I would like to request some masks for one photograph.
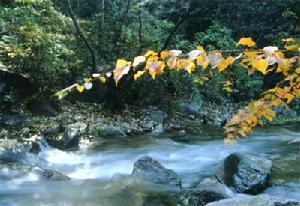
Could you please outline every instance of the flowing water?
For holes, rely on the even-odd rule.
[[[157,160],[166,167],[172,169],[180,175],[184,186],[188,186],[193,182],[211,175],[225,157],[234,152],[250,153],[269,158],[273,161],[272,177],[271,181],[272,186],[267,189],[265,193],[285,198],[291,198],[300,201],[300,124],[281,126],[257,129],[253,135],[248,139],[239,140],[236,145],[224,145],[222,138],[222,134],[214,130],[208,130],[197,136],[151,136],[151,135],[124,140],[112,140],[93,148],[83,147],[78,151],[62,151],[45,146],[38,155],[49,162],[49,167],[61,171],[73,179],[69,181],[41,181],[33,174],[28,173],[24,176],[7,180],[0,180],[0,206],[13,205],[21,206],[48,205],[60,205],[64,206],[73,205],[134,206],[142,205],[144,194],[148,189],[161,191],[160,187],[155,188],[127,177],[132,171],[134,162],[142,156],[147,155]]]

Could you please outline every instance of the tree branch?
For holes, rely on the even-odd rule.
[[[96,51],[94,49],[88,39],[82,31],[79,25],[75,14],[73,10],[71,5],[70,0],[66,0],[67,2],[68,10],[70,14],[70,16],[76,29],[76,31],[77,33],[84,43],[89,51],[90,54],[92,59],[92,67],[91,72],[94,73],[97,71],[97,66],[98,60]]]

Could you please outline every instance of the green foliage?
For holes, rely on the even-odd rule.
[[[67,33],[72,29],[70,20],[53,8],[50,0],[36,1],[30,1],[16,1],[14,6],[7,8],[1,8],[0,13],[0,17],[3,28],[0,44],[1,51],[0,55],[2,63],[10,70],[14,72],[26,75],[35,81],[42,88],[49,88],[58,86],[64,76],[68,75],[72,72],[72,68],[78,67],[78,60],[71,45],[75,43],[75,38]]]

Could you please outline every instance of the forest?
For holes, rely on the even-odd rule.
[[[0,0],[0,205],[7,206],[66,206],[86,205],[118,206],[300,206],[300,0],[76,0]]]

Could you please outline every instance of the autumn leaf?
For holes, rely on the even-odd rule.
[[[254,59],[253,61],[252,59],[252,66],[262,73],[265,74],[268,72],[266,71],[268,67],[268,62],[266,60],[262,59],[256,60],[258,59]]]
[[[134,80],[136,80],[142,76],[145,72],[146,71],[139,71],[135,74],[134,75]]]
[[[78,84],[76,87],[77,91],[81,93],[84,91],[85,87],[81,85]]]
[[[300,74],[300,67],[299,67],[294,71],[298,74]]]
[[[281,41],[286,42],[291,42],[296,41],[292,38],[283,38],[285,39],[281,39]]]
[[[253,47],[256,43],[251,39],[253,38],[241,38],[237,44],[238,45],[242,45],[250,47]]]
[[[105,76],[100,76],[99,79],[103,84],[106,83],[106,79]]]
[[[295,50],[298,49],[299,46],[297,45],[285,45],[285,47],[284,48],[289,51]]]
[[[180,50],[170,50],[170,56],[173,57],[178,57],[181,53],[182,55],[182,51]]]
[[[99,73],[95,73],[91,75],[93,76],[91,77],[96,78],[100,77],[100,74]]]
[[[161,51],[160,56],[163,60],[164,59],[170,56],[170,52],[168,51]]]
[[[92,78],[84,78],[84,82],[87,83],[91,82],[92,80]]]
[[[147,51],[144,56],[146,57],[153,56],[157,56],[158,54],[152,50],[148,51]]]
[[[191,61],[190,60],[188,64],[185,68],[188,72],[190,74],[194,71],[196,66],[195,66],[194,62]]]
[[[92,88],[93,84],[89,82],[87,83],[85,83],[83,84],[86,90],[90,90]]]
[[[134,61],[132,65],[134,67],[136,67],[142,63],[144,63],[146,61],[146,57],[144,56],[138,56],[134,58]]]
[[[118,59],[116,64],[116,68],[125,67],[131,64],[131,62],[129,62],[123,59]]]
[[[225,61],[225,59],[221,60],[222,61],[218,64],[218,68],[219,72],[221,72],[225,70],[231,63],[232,65],[232,63],[234,59],[234,58],[233,56],[229,56]]]
[[[203,53],[201,50],[192,50],[188,55],[190,60],[195,60],[199,55]]]
[[[278,51],[278,47],[270,46],[266,47],[263,48],[264,53],[268,56],[272,54],[276,51]]]

